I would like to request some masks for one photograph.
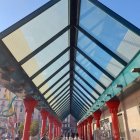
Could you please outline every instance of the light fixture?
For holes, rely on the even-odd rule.
[[[140,73],[140,68],[133,68],[131,71],[131,72],[135,72]]]

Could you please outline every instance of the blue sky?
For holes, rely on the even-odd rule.
[[[18,21],[35,10],[49,1],[51,0],[1,0],[0,3],[0,31],[2,31]]]
[[[0,9],[0,31],[2,31],[8,27],[24,17],[35,10],[39,7],[43,5],[44,4],[50,0],[1,0]],[[115,11],[135,25],[140,28],[140,7],[139,9],[140,4],[140,0],[100,0],[101,2]]]
[[[129,21],[133,24],[137,26],[139,29],[140,27],[140,13],[139,15],[140,11],[140,0],[98,0],[108,7],[123,17]]]

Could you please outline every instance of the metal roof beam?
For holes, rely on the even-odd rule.
[[[64,50],[53,59],[48,63],[44,66],[38,71],[29,78],[33,79],[42,72],[48,67],[51,65],[57,60],[61,57],[67,52],[70,50],[70,47],[68,47]]]
[[[70,66],[70,71],[71,69],[70,77],[71,81],[70,79],[70,95],[71,93],[70,101],[70,105],[71,103],[72,97],[73,81],[74,75],[73,71],[75,67],[75,62],[74,64],[75,56],[75,51],[74,46],[77,45],[77,37],[78,39],[77,31],[75,27],[78,23],[79,21],[79,17],[80,13],[79,15],[80,9],[79,11],[80,5],[80,0],[70,0],[69,3],[70,1],[69,5],[70,3],[69,7],[70,5],[69,9],[70,7],[70,27],[71,25],[70,34],[70,47],[71,45],[70,52],[70,61],[71,59]],[[71,109],[71,104],[70,106],[70,111]]]
[[[60,101],[62,100],[63,96],[67,96],[65,95],[69,94],[70,90],[69,92],[69,88],[66,92],[62,93],[62,96],[61,93],[58,95],[61,95],[57,100],[56,97],[55,98],[56,101],[50,106],[52,107]],[[50,105],[50,102],[49,103]]]
[[[70,79],[69,77],[68,79],[63,82],[55,91],[46,98],[47,100],[54,95],[55,95],[55,93],[67,83]],[[47,93],[45,92],[42,94],[45,95]]]
[[[84,87],[78,80],[74,79],[75,82],[85,91],[87,91],[85,92],[89,94],[88,95],[96,101],[97,99]],[[89,98],[89,100],[90,100],[90,99]],[[92,103],[93,103],[93,102],[92,101]]]
[[[128,21],[113,11],[104,5],[100,2],[96,0],[88,0],[95,5],[100,9],[110,16],[114,19],[116,20],[126,27],[130,30],[135,33],[139,36],[140,36],[140,29],[132,24]]]
[[[69,83],[68,85],[61,90],[49,103],[49,104],[55,100],[60,94],[61,93],[65,91],[70,85]],[[69,88],[68,90],[70,90]]]
[[[78,67],[80,67],[90,78],[91,76],[91,80],[92,79],[104,89],[106,89],[105,85],[104,85],[99,81],[97,80],[99,79],[97,79],[90,73],[84,68],[83,69],[83,65],[82,67],[76,60],[75,63]]]
[[[98,96],[102,95],[94,88],[93,87],[87,80],[86,80],[79,74],[75,71],[73,72],[85,83],[94,91],[95,91],[95,92]]]
[[[58,2],[61,0],[52,0],[48,2],[33,12],[22,19],[8,28],[2,32],[0,34],[0,39],[4,38],[5,37],[19,28],[33,19],[39,15],[53,6]]]
[[[70,73],[70,71],[69,71],[67,72],[63,75],[51,86],[43,93],[45,93],[49,92],[52,88],[56,86],[61,80],[64,80],[62,79]]]
[[[81,27],[79,26],[75,27],[80,31],[87,37],[92,41],[99,47],[111,56],[117,61],[123,65],[124,66],[128,65],[127,64],[127,62],[125,61],[112,51],[109,49],[103,44],[101,42],[91,35],[85,30]]]
[[[50,76],[42,83],[37,87],[40,88],[44,85],[50,80],[57,74],[71,62],[69,61],[68,60],[65,64],[56,71]]]
[[[86,98],[91,104],[95,103],[93,102],[80,90],[75,84],[74,87]],[[82,97],[81,96],[81,98],[82,98]]]
[[[86,106],[87,104],[87,108],[88,107],[92,106],[80,95],[77,91],[73,90],[75,95],[75,96],[79,97],[79,101],[80,99]],[[88,99],[87,98],[87,100],[88,100]]]
[[[70,101],[68,97],[64,102],[59,105],[55,110],[55,112],[58,112],[64,105],[65,104],[66,106],[69,102],[70,104]]]
[[[106,76],[112,80],[116,79],[109,73],[98,64],[92,59],[88,56],[80,49],[77,47],[75,47],[76,50],[90,62],[91,62],[91,64],[98,68],[101,72],[103,72]]]
[[[54,106],[50,106],[53,108],[57,107],[59,104],[63,102],[66,98],[70,96],[69,93],[65,95],[60,99],[63,99],[58,102],[58,100]]]

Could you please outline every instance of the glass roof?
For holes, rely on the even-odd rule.
[[[74,0],[52,0],[43,6],[35,11],[0,34],[1,39],[12,54],[16,60],[16,62],[23,70],[31,80],[35,88],[37,88],[41,96],[43,96],[46,101],[55,112],[61,118],[65,111],[69,114],[70,113],[80,119],[91,107],[95,109],[95,105],[109,93],[113,96],[119,91],[115,90],[114,87],[116,83],[114,82],[133,59],[140,49],[140,32],[136,30],[135,24],[130,26],[128,22],[123,22],[122,18],[117,15],[109,13],[105,6],[100,6],[101,2],[93,0],[81,0],[81,4]],[[117,81],[125,81],[120,79]]]

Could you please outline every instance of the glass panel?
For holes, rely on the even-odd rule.
[[[125,1],[119,0],[111,2],[106,0],[100,0],[100,2],[101,2],[108,7],[121,16],[126,19],[139,28],[140,28],[140,25],[138,20],[136,20],[140,18],[140,17],[138,13],[140,13],[140,7],[139,9],[140,1],[138,0],[134,1],[136,2],[132,1]]]
[[[64,78],[55,85],[49,92],[53,93],[56,89],[60,87],[63,82],[70,78],[70,76],[68,73]],[[41,93],[44,93],[48,88],[52,86],[52,85],[56,82],[52,83],[52,80],[49,81],[43,86],[39,89]],[[57,82],[57,79],[56,80]]]
[[[85,58],[79,53],[77,51],[76,59],[79,64],[81,64],[81,66],[82,66],[88,71],[95,77],[97,78],[95,79],[100,79],[98,80],[102,82],[100,83],[102,83],[107,87],[111,82],[112,81],[97,68],[89,61]]]
[[[38,86],[43,82],[50,76],[54,73],[66,63],[69,59],[69,50],[67,53],[62,56],[62,57],[58,59],[52,64],[41,73],[36,77],[33,79],[33,83],[34,82],[36,86]],[[66,67],[69,68],[69,65]]]
[[[76,105],[78,104],[78,106],[82,107],[83,109],[87,110],[86,106],[81,102],[83,105],[84,106],[79,105],[78,103],[76,104],[77,103],[73,104]],[[76,97],[76,95],[73,99],[73,102],[78,102],[75,100]],[[80,101],[79,98],[78,100]],[[73,108],[75,109],[77,108]],[[76,111],[78,110],[74,110]],[[76,93],[75,92],[75,94],[76,94]]]
[[[22,60],[22,59],[36,49],[43,44],[52,37],[68,25],[68,0],[62,0],[56,4],[55,5],[44,12],[18,29],[3,39],[4,43],[6,44],[8,48],[18,61]]]
[[[91,101],[94,101],[94,99],[91,98],[91,96],[83,88],[81,88],[81,86],[78,85],[78,84],[74,81],[74,84],[77,88],[75,88],[77,92],[78,91],[78,93],[80,93],[80,95],[82,95],[85,100],[87,100],[90,99]],[[84,94],[88,99],[87,99],[83,95]],[[80,91],[84,93],[80,93]],[[80,89],[80,91],[78,89]],[[79,88],[77,89],[77,88]]]
[[[89,102],[89,100],[85,98],[85,97],[82,95],[82,93],[79,93],[79,91],[75,87],[74,88],[75,91],[73,91],[75,98],[77,98],[77,100],[79,100],[83,104],[78,98],[80,98],[84,102],[84,100],[89,103],[90,107],[92,104]],[[82,98],[80,98],[80,96],[84,98],[84,100]],[[78,92],[76,93],[76,92]],[[79,97],[77,98],[77,97]],[[89,106],[87,105],[87,106]],[[76,92],[75,91],[76,91]],[[77,93],[78,93],[78,94]],[[75,96],[76,95],[76,96]],[[79,95],[80,95],[80,96]]]
[[[85,79],[97,90],[100,94],[103,93],[104,89],[99,85],[89,76],[81,69],[79,68],[81,67],[75,66],[75,68],[76,72],[77,72]]]
[[[93,42],[83,34],[80,31],[78,34],[78,47],[87,55],[97,63],[104,69],[109,72],[109,73],[115,77],[119,74],[124,67],[117,61],[113,58],[107,53]]]
[[[69,71],[69,65],[63,69],[56,75],[45,84],[40,88],[40,90],[43,94],[43,91],[47,90],[47,89],[53,85],[58,79],[59,81],[59,78],[63,76],[65,73]],[[64,82],[66,80],[65,77],[62,81]],[[68,80],[68,77],[67,78]]]
[[[77,81],[83,86],[96,98],[100,97],[86,84],[81,78],[80,78],[76,75],[74,76]]]
[[[1,24],[0,28],[0,32],[4,30],[15,23],[29,14],[34,11],[41,6],[50,1],[51,0],[43,0],[39,1],[29,0],[24,0],[18,1],[20,0],[13,0],[11,1],[7,0],[3,0],[5,1],[1,1],[0,8],[0,20],[5,24]]]
[[[68,81],[63,85],[65,86],[63,86],[53,95],[46,101],[50,102],[53,98],[56,98],[54,97],[62,91],[60,90],[63,90],[66,86],[70,84],[70,81]],[[52,94],[50,91],[48,93],[43,96],[46,98]]]
[[[69,87],[62,92],[61,95],[56,98],[56,97],[54,97],[54,101],[51,102],[50,105],[51,105],[58,100],[57,99],[59,99],[59,97],[65,93],[65,95],[67,96],[66,94],[68,94],[70,91],[67,91]],[[67,91],[67,92],[66,91]],[[66,93],[65,92],[66,92]]]
[[[49,63],[52,60],[64,50],[68,47],[69,43],[68,45],[68,32],[67,32],[64,34],[56,40],[53,42],[48,46],[36,55],[33,57],[28,61],[22,65],[23,68],[29,76],[31,76],[35,73],[45,65]]]
[[[92,35],[101,42],[114,52],[127,61],[130,61],[137,52],[139,50],[140,42],[140,37],[135,34],[129,30],[117,21],[115,20],[97,7],[88,0],[81,0],[80,22],[80,26],[86,30],[86,31]],[[91,20],[92,19],[94,20]],[[129,53],[130,52],[132,53]]]

